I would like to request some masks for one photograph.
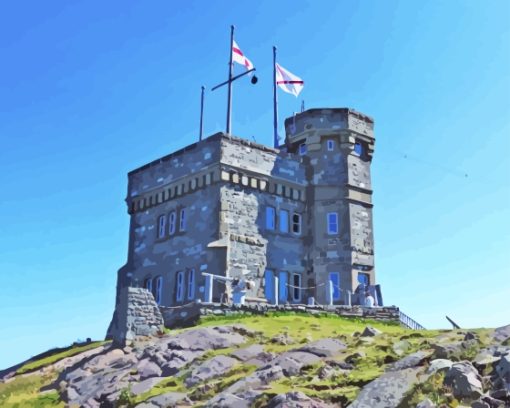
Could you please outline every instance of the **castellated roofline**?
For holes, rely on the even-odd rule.
[[[314,108],[298,113],[294,116],[286,118],[285,121],[285,126],[289,125],[293,122],[294,118],[300,118],[308,116],[335,114],[353,115],[364,121],[368,123],[374,124],[374,119],[367,115],[355,110],[351,108]]]
[[[130,176],[144,170],[183,155],[188,152],[208,142],[220,141],[220,139],[224,139],[236,142],[245,146],[278,155],[279,150],[236,136],[226,134],[223,132],[219,132],[205,138],[201,141],[196,142],[174,152],[146,164],[129,172],[127,176]]]
[[[374,119],[353,109],[347,108],[314,108],[294,115],[285,120],[286,140],[286,145],[294,145],[300,143],[314,143],[317,137],[327,136],[328,137],[335,134],[340,135],[354,134],[361,139],[369,143],[375,142],[374,133]]]

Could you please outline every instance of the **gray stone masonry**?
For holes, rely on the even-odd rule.
[[[145,289],[128,287],[121,290],[118,298],[113,319],[108,330],[107,338],[111,338],[115,345],[124,347],[128,341],[134,340],[136,336],[153,336],[162,332],[164,323],[161,313],[151,293]]]
[[[306,304],[314,298],[316,304],[340,306],[359,301],[357,296],[350,297],[360,282],[375,286],[372,204],[372,188],[370,168],[374,148],[373,119],[349,108],[307,110],[287,119],[285,144],[275,149],[222,133],[218,133],[132,171],[128,175],[127,209],[130,216],[130,225],[127,263],[118,271],[117,298],[125,287],[145,287],[152,293],[157,304],[166,310],[166,314],[176,316],[170,309],[198,301],[221,302],[232,300],[232,288],[224,279],[245,278],[250,281],[245,298],[247,303],[292,304]],[[219,276],[211,282],[207,275]],[[331,297],[330,284],[335,288]]]

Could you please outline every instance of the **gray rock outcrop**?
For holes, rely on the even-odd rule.
[[[481,377],[475,367],[469,362],[461,362],[459,363],[454,363],[445,375],[444,384],[452,388],[453,395],[457,398],[466,398],[475,399],[479,397],[483,394],[483,389]]]

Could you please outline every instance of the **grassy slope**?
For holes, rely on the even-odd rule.
[[[338,358],[339,362],[356,352],[364,353],[364,357],[355,362],[355,368],[347,373],[339,372],[327,379],[319,379],[318,374],[321,369],[321,364],[309,367],[300,375],[296,377],[284,378],[270,385],[258,405],[263,406],[266,401],[276,394],[293,390],[299,390],[310,396],[315,396],[331,402],[345,403],[354,399],[361,387],[381,374],[386,365],[400,358],[391,347],[398,341],[404,341],[407,346],[404,354],[409,354],[419,349],[428,348],[430,340],[439,335],[440,331],[424,331],[416,332],[404,329],[397,325],[357,319],[350,319],[329,315],[318,316],[284,313],[267,316],[244,316],[214,317],[203,319],[198,326],[213,326],[240,323],[260,333],[242,347],[255,343],[263,344],[266,351],[277,353],[296,348],[307,342],[328,337],[337,338],[348,344],[348,349]],[[184,379],[191,370],[185,370],[175,377],[170,377],[146,393],[135,397],[126,389],[122,394],[122,399],[126,406],[132,406],[153,396],[169,391],[186,392],[199,406],[215,394],[254,371],[256,367],[239,364],[229,372],[219,378],[188,388],[184,386]],[[44,394],[39,393],[40,388],[52,382],[58,373],[54,372],[43,377],[37,373],[17,377],[11,382],[0,385],[0,407],[53,407],[64,406],[55,391]],[[21,367],[20,370],[26,371],[44,366],[67,356],[84,351],[83,349],[70,351],[30,363],[30,367]],[[382,331],[383,335],[367,339],[352,335],[362,331],[367,324]],[[433,384],[415,390],[413,394],[409,396],[408,401],[436,392]],[[270,338],[286,332],[293,340],[292,344],[283,345],[273,343]],[[210,351],[201,360],[208,359],[215,355],[232,353],[232,349]],[[187,329],[169,331],[169,335],[179,332]],[[486,338],[485,332],[480,330],[480,338]],[[194,361],[193,367],[199,363]]]
[[[5,383],[0,383],[0,406],[7,408],[25,408],[35,407],[39,408],[52,407],[64,407],[64,403],[61,401],[57,391],[39,392],[42,388],[52,383],[58,377],[58,372],[51,370],[47,373],[43,374],[37,373],[29,374],[35,371],[68,357],[74,356],[107,343],[103,341],[99,341],[80,346],[74,346],[62,351],[52,354],[40,359],[28,362],[16,370],[16,377]]]

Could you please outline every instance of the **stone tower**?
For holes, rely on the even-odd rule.
[[[360,282],[371,285],[375,284],[372,206],[372,192],[370,166],[374,149],[373,119],[349,108],[336,108],[334,109],[310,109],[285,120],[287,151],[299,153],[306,172],[307,185],[306,190],[306,200],[307,206],[304,229],[306,254],[307,281],[308,287],[317,287],[312,292],[319,303],[324,304],[329,301],[330,291],[323,289],[333,283],[333,303],[343,302],[347,290],[354,291]]]

